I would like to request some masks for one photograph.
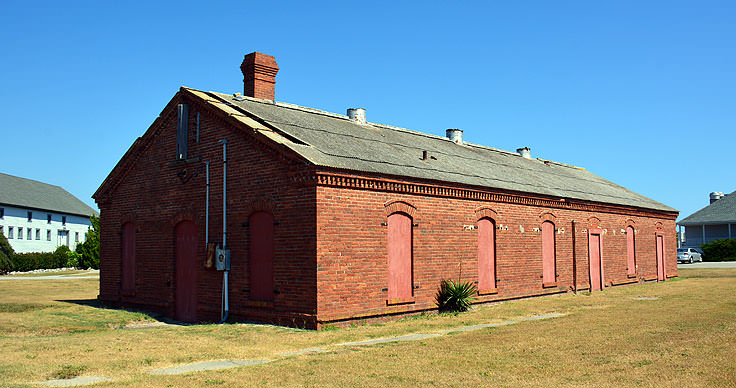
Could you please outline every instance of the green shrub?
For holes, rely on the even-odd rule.
[[[14,270],[21,271],[29,271],[39,269],[50,269],[66,267],[68,262],[68,255],[72,253],[68,247],[64,246],[60,246],[53,252],[43,252],[17,253],[13,255],[12,259]]]
[[[467,311],[470,307],[473,300],[472,297],[477,291],[476,286],[471,282],[454,282],[450,280],[442,280],[442,281],[435,297],[436,302],[440,312],[460,312]]]
[[[99,217],[92,216],[90,219],[92,225],[86,234],[85,241],[77,245],[76,252],[81,255],[79,266],[83,268],[88,268],[99,269],[100,257],[99,240],[100,242],[100,221]]]
[[[66,267],[72,267],[76,268],[80,266],[80,264],[82,257],[81,255],[75,252],[68,252],[67,255],[67,260]]]
[[[13,265],[12,258],[15,253],[13,249],[10,245],[3,232],[0,232],[0,274],[8,272],[13,270]]]
[[[708,243],[705,243],[700,246],[704,253],[703,261],[736,261],[736,239],[731,239],[727,239],[715,240]]]

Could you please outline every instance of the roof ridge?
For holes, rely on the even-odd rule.
[[[262,99],[248,96],[240,95],[236,99],[235,95],[212,91],[205,92],[223,96],[228,96],[237,102],[239,98],[253,102],[277,106],[325,116],[344,120],[351,121],[348,116],[315,108],[284,102],[274,100]],[[422,136],[439,140],[450,141],[447,137],[387,124],[372,122],[367,122],[365,126],[373,126]],[[515,152],[469,142],[464,142],[463,145],[488,150],[519,157],[523,157]],[[549,162],[559,166],[581,170],[585,170],[585,168],[556,161],[539,158],[534,159],[543,162]],[[198,90],[196,89],[183,87],[189,89]]]

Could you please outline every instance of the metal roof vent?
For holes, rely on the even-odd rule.
[[[517,153],[518,153],[523,157],[528,159],[532,159],[530,148],[526,147],[522,147],[524,148],[517,148]]]
[[[724,193],[722,192],[711,192],[709,196],[710,198],[710,202],[711,204],[717,201],[723,197],[724,197]]]
[[[347,109],[347,115],[350,120],[354,121],[359,124],[364,125],[367,123],[366,118],[366,110],[362,108],[349,108],[351,109]]]
[[[449,140],[457,144],[462,145],[463,143],[463,131],[459,129],[447,129],[446,131],[446,135]]]

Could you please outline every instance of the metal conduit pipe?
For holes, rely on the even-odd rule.
[[[226,251],[227,231],[227,174],[226,176],[227,168],[227,155],[226,151],[227,141],[228,140],[224,139],[219,141],[223,143],[223,234],[222,249]],[[220,324],[227,321],[229,313],[229,299],[228,276],[229,269],[227,264],[223,273],[223,291],[222,295],[223,305],[223,311],[221,315],[222,318]]]

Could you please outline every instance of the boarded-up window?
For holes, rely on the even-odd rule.
[[[484,218],[478,221],[478,288],[481,293],[496,289],[496,283],[495,266],[496,262],[495,241],[495,225],[494,221],[488,218]]]
[[[388,216],[388,299],[389,303],[400,303],[409,301],[412,297],[412,219],[407,215],[403,213],[394,213]]]
[[[273,265],[274,247],[274,219],[272,214],[262,211],[251,214],[249,221],[249,230],[250,252],[249,268],[250,278],[250,299],[260,301],[273,301],[274,295]]]
[[[136,240],[135,225],[131,222],[129,222],[124,224],[122,228],[121,247],[121,260],[121,289],[125,292],[135,292],[135,263]]]
[[[635,245],[635,232],[633,226],[629,226],[626,228],[627,248],[627,275],[635,275],[636,273]]]
[[[555,227],[553,223],[549,221],[542,222],[542,242],[543,274],[543,285],[553,286],[556,282],[556,258],[555,235]]]

